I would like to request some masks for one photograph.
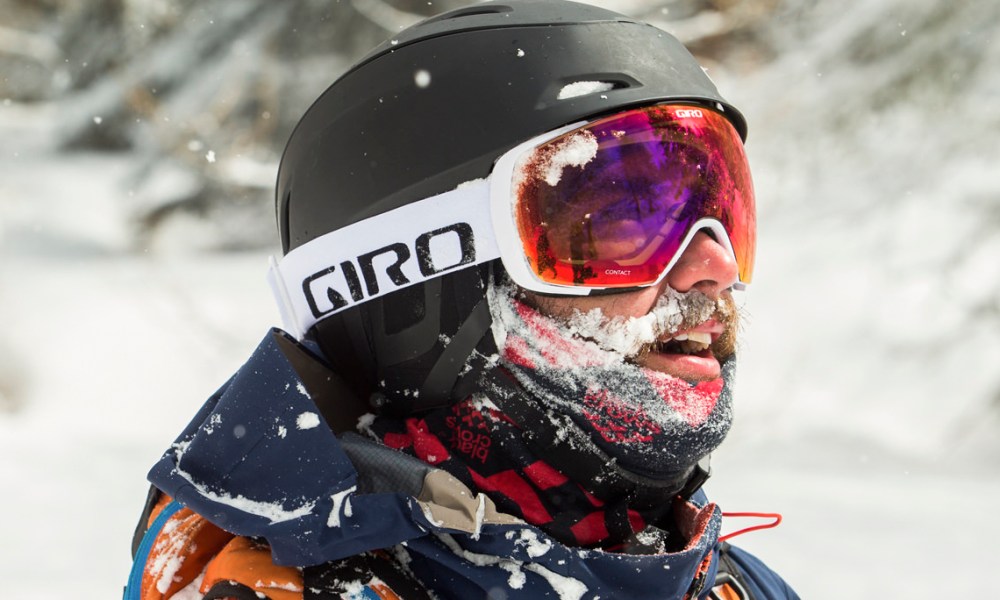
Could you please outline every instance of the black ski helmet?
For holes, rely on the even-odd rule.
[[[488,177],[496,158],[523,140],[567,124],[637,106],[671,100],[720,107],[743,138],[747,130],[742,115],[724,100],[686,47],[668,33],[615,12],[566,0],[524,0],[475,4],[424,20],[381,44],[334,82],[305,113],[291,136],[280,163],[276,193],[277,220],[284,254],[328,232],[455,188],[463,182]],[[374,407],[400,415],[447,404],[467,396],[493,348],[485,289],[487,268],[462,269],[366,302],[319,321],[309,333],[358,394],[373,398]],[[575,82],[602,82],[601,91],[562,99],[560,92]]]

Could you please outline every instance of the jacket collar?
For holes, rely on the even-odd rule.
[[[441,470],[352,434],[334,435],[273,334],[267,335],[244,366],[208,401],[149,473],[150,481],[158,488],[228,532],[268,540],[276,564],[303,566],[320,564],[377,549],[395,547],[421,580],[456,591],[455,597],[479,597],[493,588],[514,590],[522,598],[557,596],[562,599],[593,597],[671,598],[683,596],[708,558],[716,553],[722,513],[712,504],[683,503],[676,514],[692,541],[681,552],[651,555],[629,555],[566,547],[531,525],[497,511],[486,496],[477,495]]]

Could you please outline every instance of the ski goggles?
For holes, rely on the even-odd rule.
[[[545,138],[532,140],[504,155],[494,168],[493,210],[494,224],[507,270],[518,285],[539,292],[570,294],[565,288],[580,290],[644,287],[661,282],[698,231],[707,228],[737,261],[740,283],[748,284],[752,277],[755,241],[755,204],[749,168],[739,135],[722,113],[696,106],[661,105],[627,111]]]
[[[522,288],[544,294],[587,295],[597,291],[623,291],[660,284],[698,232],[707,229],[738,264],[738,288],[752,281],[756,227],[753,187],[741,137],[722,113],[704,106],[665,104],[632,109],[589,122],[573,124],[526,141],[498,157],[489,177],[338,229],[292,250],[278,263],[273,260],[269,277],[288,330],[300,337],[317,321],[370,299],[463,268],[500,258],[511,279]]]

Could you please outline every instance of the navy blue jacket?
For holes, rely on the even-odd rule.
[[[423,586],[440,598],[468,599],[494,597],[581,599],[585,598],[674,599],[708,596],[721,568],[756,600],[798,598],[780,578],[752,555],[718,542],[722,512],[699,493],[684,511],[692,542],[681,552],[650,555],[630,555],[567,547],[532,525],[498,511],[485,496],[477,495],[440,470],[354,434],[336,435],[327,424],[286,356],[270,333],[250,359],[204,406],[148,475],[155,487],[220,528],[237,535],[267,541],[275,564],[302,567],[327,563],[379,549],[390,551]]]

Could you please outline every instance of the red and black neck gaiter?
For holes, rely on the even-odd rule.
[[[473,397],[450,407],[437,409],[419,418],[413,417],[403,420],[379,418],[370,426],[370,431],[389,447],[404,451],[455,476],[471,489],[488,495],[501,511],[517,516],[539,527],[563,543],[574,546],[624,550],[623,546],[650,523],[661,522],[671,509],[671,498],[667,496],[650,508],[642,509],[629,508],[628,498],[601,500],[534,453],[526,443],[523,430],[485,397]],[[663,548],[667,544],[665,536],[657,540],[645,540],[647,545]]]

